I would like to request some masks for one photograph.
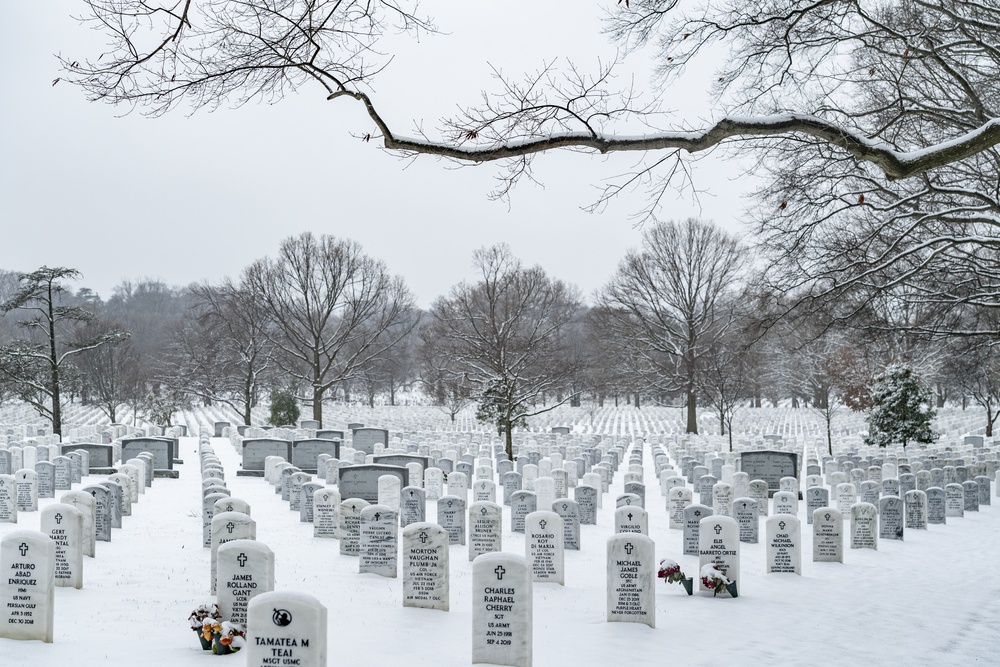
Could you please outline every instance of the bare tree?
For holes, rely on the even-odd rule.
[[[985,141],[980,130],[997,124],[1000,57],[994,45],[1000,7],[996,2],[976,3],[960,0],[941,3],[886,2],[868,7],[852,3],[819,3],[820,11],[832,19],[859,18],[855,23],[798,24],[818,30],[813,36],[815,53],[834,48],[812,66],[827,68],[839,61],[844,74],[839,85],[802,92],[820,102],[825,99],[833,112],[854,111],[856,126],[868,126],[870,138],[899,147],[926,148],[930,154],[949,140],[978,142],[978,150],[903,180],[886,179],[877,169],[859,163],[857,157],[805,138],[772,142],[763,152],[757,172],[767,180],[758,194],[755,215],[764,246],[772,252],[772,270],[768,272],[783,290],[803,291],[795,306],[837,301],[842,321],[860,314],[875,301],[888,299],[905,308],[922,311],[924,316],[904,322],[909,330],[938,335],[996,334],[967,328],[978,319],[963,317],[968,308],[1000,307],[997,236],[1000,228],[1000,200],[995,183],[1000,160],[995,142]],[[836,36],[863,26],[849,41],[836,41]],[[914,149],[913,158],[924,159],[926,152]]]
[[[650,386],[661,391],[682,391],[687,405],[687,433],[697,433],[697,393],[701,360],[713,338],[722,335],[733,321],[733,310],[724,307],[725,297],[738,288],[745,261],[745,252],[736,239],[711,223],[689,219],[683,222],[658,223],[646,229],[641,248],[628,253],[599,297],[618,337],[628,345],[630,354],[636,358]]]
[[[85,0],[88,11],[83,20],[103,33],[109,46],[98,58],[62,58],[66,78],[82,86],[91,99],[136,106],[158,115],[187,102],[200,109],[261,99],[269,102],[310,85],[328,100],[349,99],[364,108],[374,127],[364,138],[379,137],[386,148],[406,154],[430,153],[468,163],[499,161],[506,166],[501,193],[530,171],[532,156],[560,148],[592,153],[637,152],[648,156],[641,166],[610,186],[605,197],[642,181],[651,185],[649,213],[657,210],[657,194],[687,172],[678,162],[683,152],[700,152],[734,140],[759,139],[769,146],[786,139],[818,144],[834,158],[866,163],[890,180],[908,178],[972,158],[1000,143],[1000,128],[990,103],[997,98],[996,75],[1000,58],[992,42],[1000,11],[992,1],[952,0],[942,3],[775,2],[751,5],[735,0],[692,5],[674,0],[649,0],[613,7],[605,30],[624,52],[653,52],[660,90],[665,91],[695,62],[723,53],[712,96],[720,116],[707,123],[675,118],[630,89],[618,90],[613,78],[619,61],[602,64],[591,74],[572,62],[557,70],[554,61],[519,81],[501,76],[498,91],[484,93],[482,106],[465,108],[454,118],[444,120],[439,135],[411,138],[390,127],[383,108],[400,101],[376,102],[369,91],[392,56],[388,34],[403,33],[417,39],[436,27],[420,13],[415,0],[285,2],[281,0],[209,1]],[[941,123],[944,116],[964,118],[962,126]],[[636,135],[636,121],[648,129]]]
[[[244,278],[247,286],[272,317],[271,339],[276,349],[276,361],[286,374],[309,387],[311,394],[307,398],[313,409],[313,419],[322,422],[324,394],[338,384],[356,378],[359,372],[402,340],[414,325],[412,297],[400,277],[391,277],[383,263],[366,256],[357,243],[325,235],[317,237],[307,232],[283,241],[276,257],[257,260],[245,271]]]
[[[475,403],[475,388],[466,376],[460,364],[446,351],[449,343],[440,337],[441,327],[432,316],[423,319],[420,327],[417,332],[419,340],[415,353],[418,367],[418,376],[424,391],[449,417],[453,424],[460,412]]]
[[[193,298],[192,315],[177,329],[173,347],[174,353],[170,371],[164,375],[165,381],[173,387],[198,397],[207,402],[219,402],[230,406],[242,416],[245,424],[250,424],[251,411],[257,404],[263,390],[273,372],[273,345],[269,336],[271,316],[247,286],[226,279],[219,285],[196,285],[189,288]]]
[[[1000,352],[995,341],[989,341],[977,338],[956,338],[951,341],[948,358],[943,365],[943,370],[959,387],[963,395],[963,408],[965,397],[971,397],[972,401],[984,411],[985,437],[993,437],[995,423],[1000,414]],[[996,327],[997,317],[986,316]]]
[[[123,404],[136,403],[146,392],[142,385],[139,358],[128,339],[124,338],[105,345],[87,349],[75,361],[84,391],[84,402],[90,401],[97,405],[113,423],[118,422],[118,410]],[[95,320],[77,331],[75,337],[78,345],[124,329],[118,323]]]
[[[512,432],[515,427],[523,426],[527,418],[543,413],[570,399],[573,394],[565,393],[561,401],[538,405],[544,396],[567,390],[568,382],[574,371],[563,332],[579,311],[579,299],[574,289],[550,277],[539,267],[526,268],[513,256],[509,247],[502,244],[478,250],[473,259],[479,277],[475,283],[461,283],[452,288],[448,296],[439,298],[431,308],[431,333],[438,338],[438,349],[450,359],[448,370],[463,377],[476,388],[479,403],[478,418],[494,424],[505,439],[507,455],[513,460]]]
[[[79,279],[81,274],[74,269],[62,267],[43,267],[33,272],[20,275],[18,291],[0,305],[4,313],[17,312],[23,316],[17,323],[26,333],[26,337],[0,348],[0,374],[15,386],[20,397],[51,421],[54,433],[62,434],[62,374],[71,364],[73,358],[87,351],[124,340],[129,334],[119,331],[107,331],[85,340],[71,341],[72,332],[94,319],[94,314],[72,303],[72,295],[67,293],[64,281]]]
[[[738,408],[744,405],[752,398],[754,386],[752,380],[754,368],[751,363],[753,347],[755,340],[751,332],[735,327],[713,338],[707,345],[701,360],[701,368],[697,378],[699,383],[698,390],[718,415],[720,427],[720,435],[728,435],[730,451],[733,451],[733,424]]]

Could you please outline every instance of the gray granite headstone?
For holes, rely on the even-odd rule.
[[[410,486],[409,479],[409,474],[406,468],[397,466],[368,464],[339,468],[338,473],[339,479],[338,486],[343,497],[348,498],[354,497],[363,499],[373,504],[378,502],[379,478],[384,475],[393,475],[399,478],[401,487]]]

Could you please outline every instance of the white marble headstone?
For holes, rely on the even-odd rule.
[[[403,531],[402,549],[403,589],[403,606],[434,609],[444,611],[449,611],[449,539],[444,529],[437,525],[427,522],[410,523]]]
[[[531,667],[533,652],[533,600],[531,571],[526,560],[516,555],[496,552],[479,555],[473,562],[472,627],[472,664],[485,663],[518,667]]]
[[[394,579],[397,575],[398,529],[398,513],[387,506],[378,504],[367,506],[361,510],[359,527],[360,535],[359,560],[359,573],[371,573]]]
[[[844,549],[843,526],[843,518],[839,510],[829,507],[815,509],[812,514],[813,536],[813,562],[838,562],[843,563]]]
[[[655,628],[655,558],[653,541],[645,535],[631,534],[618,534],[607,539],[607,604],[606,621],[611,622],[623,622],[642,623]]]
[[[768,573],[790,573],[801,575],[801,532],[799,519],[795,516],[788,514],[778,514],[767,519],[766,524],[766,564]]]
[[[217,601],[222,617],[232,622],[246,626],[248,605],[251,599],[260,594],[274,590],[275,563],[273,551],[264,544],[253,540],[237,539],[220,545],[217,554]]]
[[[283,591],[274,591],[258,595],[249,601],[247,616],[247,648],[240,652],[246,654],[246,667],[270,667],[286,665],[297,667],[327,667],[327,609],[315,597],[302,593]],[[272,662],[277,658],[279,662]]]
[[[565,575],[563,533],[562,519],[553,511],[539,511],[529,513],[525,520],[525,545],[526,559],[531,570],[534,582],[548,582],[563,585]]]
[[[8,533],[0,541],[0,621],[0,637],[22,640],[39,640],[49,643],[53,642],[53,633],[56,544],[46,535],[36,531],[21,530]]]
[[[83,585],[83,515],[78,509],[71,505],[63,503],[52,503],[42,509],[40,519],[40,531],[50,537],[56,545],[54,580],[56,586],[81,589]]]
[[[699,528],[699,570],[709,563],[714,563],[722,570],[731,581],[738,583],[740,576],[739,543],[739,529],[735,520],[730,517],[710,516],[701,520]]]

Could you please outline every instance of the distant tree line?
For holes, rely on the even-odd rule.
[[[832,448],[831,422],[839,410],[870,410],[875,378],[890,366],[910,369],[937,408],[949,402],[982,410],[988,436],[1000,410],[1000,387],[995,379],[1000,361],[985,331],[996,331],[994,311],[988,306],[944,310],[939,302],[922,309],[891,285],[865,292],[857,283],[826,300],[775,286],[770,267],[735,237],[709,222],[693,219],[647,225],[641,245],[628,253],[590,304],[573,287],[521,261],[503,244],[480,249],[472,257],[475,279],[457,284],[421,312],[403,280],[351,240],[305,233],[284,240],[275,254],[252,262],[239,276],[216,283],[173,287],[153,278],[121,282],[106,300],[78,283],[83,278],[71,267],[43,267],[29,273],[0,272],[0,399],[28,402],[61,433],[63,405],[75,401],[98,407],[114,422],[124,408],[155,423],[169,423],[176,411],[193,404],[231,406],[249,425],[252,410],[273,392],[290,393],[322,423],[324,401],[396,404],[402,392],[412,391],[452,417],[474,405],[478,420],[493,425],[511,448],[511,434],[529,418],[560,405],[672,405],[686,408],[688,432],[697,432],[699,415],[715,414],[722,434],[731,434],[738,408],[785,404],[815,411],[824,419]]]

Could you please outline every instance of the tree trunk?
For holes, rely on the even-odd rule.
[[[686,433],[698,434],[697,413],[697,405],[695,393],[689,388],[687,394],[687,422]]]
[[[61,421],[60,386],[58,360],[56,348],[55,318],[51,279],[48,284],[48,313],[50,366],[51,364],[51,389],[53,433],[61,435]]]
[[[513,461],[514,459],[512,444],[512,426],[510,420],[506,420],[504,424],[505,440],[505,449],[509,460]]]
[[[314,420],[320,423],[320,428],[322,428],[322,410],[323,392],[322,388],[314,386],[312,404],[312,408],[313,420]]]
[[[991,407],[989,403],[987,403],[986,408],[987,423],[986,424],[985,437],[992,437],[993,433],[993,417]]]

